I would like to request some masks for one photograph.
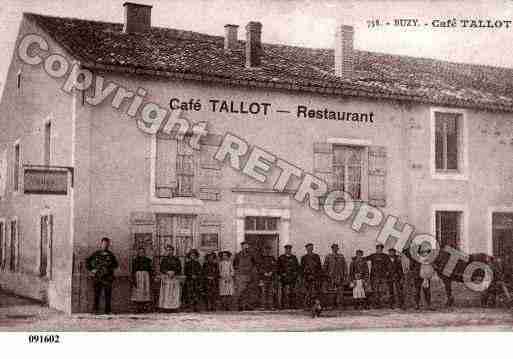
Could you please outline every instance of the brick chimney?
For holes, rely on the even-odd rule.
[[[152,6],[150,5],[139,4],[130,2],[126,2],[123,4],[124,10],[124,22],[123,33],[141,33],[150,30],[151,26],[151,12]]]
[[[225,30],[224,49],[227,50],[232,50],[237,48],[238,42],[238,25],[231,24],[227,24],[224,26]]]
[[[335,75],[344,78],[349,78],[352,76],[354,69],[354,30],[352,26],[342,25],[337,28],[335,36],[335,43],[334,47],[335,57]]]
[[[261,38],[262,25],[260,22],[256,22],[250,21],[246,26],[246,51],[245,49],[246,57],[246,67],[256,67],[260,66],[261,62],[262,49]]]

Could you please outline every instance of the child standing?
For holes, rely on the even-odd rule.
[[[219,286],[219,293],[221,301],[221,305],[224,310],[231,310],[232,298],[234,294],[234,278],[235,272],[231,260],[231,253],[228,251],[224,251],[219,253],[220,258],[219,267],[219,273],[220,277]]]
[[[352,258],[352,261],[350,265],[350,276],[351,284],[353,288],[353,298],[355,302],[355,309],[361,309],[367,307],[367,294],[365,288],[368,287],[369,269],[366,261],[363,257],[363,250],[356,250],[356,256]]]
[[[198,311],[201,294],[202,284],[202,267],[199,261],[199,252],[195,249],[191,249],[189,253],[189,261],[185,265],[184,273],[186,277],[185,286],[185,292],[187,301],[187,305],[195,312]]]

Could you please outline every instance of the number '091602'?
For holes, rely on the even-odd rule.
[[[34,344],[55,344],[60,343],[60,339],[59,335],[29,335],[28,339],[29,343]]]

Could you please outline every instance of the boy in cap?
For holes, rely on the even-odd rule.
[[[216,307],[218,291],[219,275],[219,267],[217,261],[217,256],[214,252],[206,255],[205,261],[203,264],[203,275],[205,282],[205,287],[206,291],[205,295],[206,307],[207,311],[215,311]]]
[[[271,253],[271,247],[267,245],[264,249],[264,255],[261,256],[258,264],[259,284],[261,291],[261,307],[264,309],[273,309],[274,303],[274,280],[276,272],[277,267],[277,263],[275,257]]]
[[[334,302],[334,308],[338,307],[342,304],[343,300],[343,290],[346,279],[346,271],[347,273],[346,263],[345,259],[343,255],[338,253],[339,249],[338,244],[334,243],[331,247],[332,253],[328,254],[325,258],[324,263],[324,272],[328,279],[328,290],[335,293]]]
[[[281,255],[278,260],[278,271],[281,284],[282,294],[282,299],[281,308],[284,309],[295,308],[295,288],[299,273],[299,263],[297,257],[292,254],[292,245],[288,244],[284,245],[285,253]]]
[[[364,258],[367,261],[371,261],[371,270],[370,275],[371,285],[373,293],[373,300],[375,308],[381,308],[381,303],[385,293],[387,285],[390,270],[391,266],[391,262],[389,256],[383,252],[384,246],[379,242],[376,246],[376,252]]]
[[[304,287],[306,292],[305,305],[306,309],[311,309],[316,300],[318,300],[319,292],[319,286],[322,274],[322,267],[320,258],[318,254],[314,253],[314,247],[312,243],[305,244],[305,247],[307,252],[301,259],[301,273]]]

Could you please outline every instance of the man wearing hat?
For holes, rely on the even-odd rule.
[[[306,292],[305,305],[307,309],[310,309],[315,301],[315,299],[318,299],[320,283],[322,272],[322,267],[320,258],[318,254],[314,253],[314,247],[312,243],[305,244],[305,247],[307,252],[301,259],[301,271],[303,282],[304,287]]]
[[[237,292],[239,310],[250,310],[252,306],[251,305],[250,286],[255,276],[256,268],[256,261],[249,249],[249,244],[244,241],[241,245],[242,250],[236,254],[233,261],[233,265],[235,272],[235,277]]]
[[[390,303],[390,307],[393,308],[396,304],[396,295],[398,301],[399,307],[404,309],[404,290],[403,292],[404,274],[401,256],[397,254],[396,250],[394,248],[390,248],[388,252],[391,262],[390,273],[388,285],[389,287]]]
[[[334,243],[331,247],[332,252],[325,257],[324,264],[323,268],[324,272],[328,279],[328,290],[335,294],[334,301],[334,306],[335,308],[339,307],[342,303],[343,299],[343,287],[345,283],[347,270],[346,263],[345,259],[343,255],[338,253],[339,249],[338,244]]]
[[[392,263],[388,255],[383,253],[384,245],[379,242],[376,246],[376,252],[366,257],[365,256],[365,260],[370,261],[371,265],[371,270],[370,275],[371,285],[373,293],[373,300],[375,308],[381,308],[381,304],[384,294],[387,289],[387,285],[391,267]]]
[[[258,263],[258,267],[259,285],[261,293],[261,299],[260,304],[263,309],[273,309],[274,305],[274,281],[276,273],[277,267],[277,263],[275,257],[271,253],[271,246],[265,246],[264,250],[264,254],[260,257]]]
[[[295,300],[295,294],[296,284],[299,274],[299,263],[297,257],[292,254],[292,245],[286,244],[284,247],[286,252],[280,256],[278,260],[278,271],[281,285],[282,295],[282,301],[281,305],[282,309],[295,308],[296,305]]]

